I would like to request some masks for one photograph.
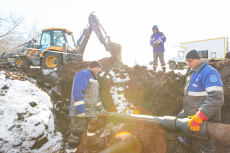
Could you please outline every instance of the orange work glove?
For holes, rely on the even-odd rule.
[[[195,131],[199,131],[202,123],[206,120],[208,120],[208,118],[202,111],[198,111],[194,116],[188,116],[190,117],[187,117],[191,119],[188,124],[188,125],[190,128],[190,130]]]

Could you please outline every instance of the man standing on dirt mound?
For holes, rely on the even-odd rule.
[[[190,71],[188,72],[188,76],[186,82],[184,93],[184,109],[178,114],[178,118],[190,118],[188,125],[192,131],[199,131],[202,123],[205,121],[208,121],[216,123],[221,123],[221,107],[224,102],[223,82],[220,75],[216,69],[204,62],[200,60],[200,56],[196,50],[192,50],[187,53],[186,58],[187,65],[190,67]],[[184,139],[185,145],[189,152],[194,152],[194,146],[191,142],[195,139],[199,146],[201,152],[206,153],[215,153],[215,145],[213,141],[214,140],[198,138],[196,139],[189,136],[185,134]]]
[[[166,40],[166,38],[164,34],[162,33],[164,32],[160,32],[157,25],[154,25],[152,28],[153,32],[152,36],[151,34],[150,44],[153,48],[153,69],[155,72],[158,65],[158,56],[161,63],[161,66],[164,73],[166,71],[166,67],[164,59],[164,51],[165,53],[164,43]]]
[[[70,129],[71,133],[68,139],[66,146],[65,152],[69,153],[76,152],[81,138],[81,136],[85,129],[92,119],[96,117],[96,111],[105,112],[105,109],[104,109],[99,96],[99,86],[96,75],[100,72],[101,68],[101,64],[97,61],[93,61],[90,65],[89,69],[83,70],[77,73],[73,80],[72,91],[70,100],[69,111],[69,115],[71,118],[70,125]],[[96,134],[94,133],[89,133],[87,130],[87,136],[92,136]]]

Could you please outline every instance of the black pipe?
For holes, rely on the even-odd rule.
[[[141,122],[147,125],[151,126],[157,123],[159,123],[164,130],[165,131],[175,133],[183,133],[194,137],[207,139],[207,138],[221,141],[225,142],[230,143],[230,125],[217,123],[205,122],[201,125],[200,131],[191,131],[189,126],[188,128],[188,123],[190,119],[186,118],[181,119],[173,116],[167,116],[161,117],[145,115],[127,114],[117,113],[108,112],[101,114],[97,114],[98,118],[105,119],[117,120],[123,122],[129,123],[130,124],[134,124],[137,122]]]

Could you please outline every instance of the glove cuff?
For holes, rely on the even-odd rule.
[[[83,114],[77,114],[77,117],[85,117],[85,113],[81,113]]]
[[[198,117],[203,121],[208,120],[208,117],[201,111],[199,111],[196,113],[197,117]]]
[[[103,113],[107,112],[104,108],[103,110],[102,108],[101,113]]]

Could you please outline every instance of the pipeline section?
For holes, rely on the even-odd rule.
[[[215,123],[209,122],[204,122],[201,126],[200,131],[191,131],[189,126],[188,128],[188,123],[190,119],[186,118],[178,118],[174,116],[165,116],[161,117],[145,115],[129,114],[108,112],[101,114],[97,114],[97,117],[103,119],[124,122],[130,124],[142,123],[151,127],[157,123],[159,123],[163,129],[165,131],[175,133],[181,133],[198,138],[209,139],[217,140],[220,141],[230,143],[230,125],[226,124]]]

